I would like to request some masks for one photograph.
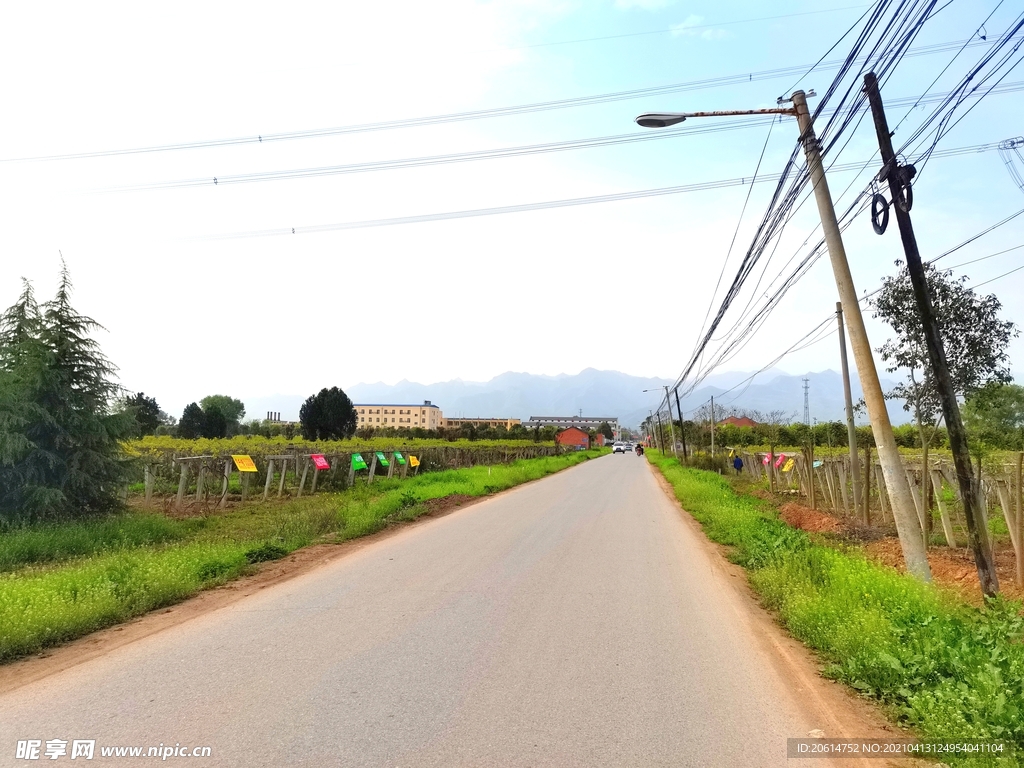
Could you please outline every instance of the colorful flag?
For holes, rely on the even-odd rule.
[[[319,454],[315,454],[310,456],[311,459],[314,465],[317,470],[323,470],[330,469],[330,464],[323,455]]]
[[[789,458],[786,462],[782,469],[783,472],[787,472],[791,471],[794,467],[795,463],[793,458]]]
[[[786,457],[784,453],[782,453],[777,458],[774,465],[777,470],[780,467],[784,461]]]
[[[252,458],[248,455],[232,455],[232,458],[237,469],[241,472],[258,472],[257,468]]]
[[[393,455],[395,462],[399,465],[405,465],[406,461],[402,454],[396,451]]]
[[[379,451],[375,452],[378,462],[379,466],[386,467],[390,465],[384,453]]]
[[[771,453],[767,453],[763,459],[762,463],[767,466],[771,461],[773,457]]]
[[[354,470],[367,469],[367,465],[360,453],[356,453],[352,455],[351,465]]]
[[[819,468],[823,465],[823,461],[819,460],[815,460],[813,463],[813,467],[815,468]]]
[[[421,464],[418,458],[410,454],[409,459],[410,466],[417,467]]]

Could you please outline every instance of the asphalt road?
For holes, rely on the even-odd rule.
[[[96,739],[95,764],[123,765],[141,761],[100,757],[100,745],[179,745],[212,747],[212,758],[166,760],[209,766],[767,766],[785,764],[786,737],[803,737],[816,726],[766,645],[751,628],[750,609],[700,536],[666,497],[644,460],[628,454],[601,458],[393,536],[302,576],[0,697],[0,765],[40,764],[14,759],[16,739]]]

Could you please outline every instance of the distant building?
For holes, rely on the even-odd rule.
[[[575,447],[579,450],[587,450],[590,446],[590,440],[588,432],[574,426],[564,429],[555,436],[555,440],[558,444],[571,447]]]
[[[384,427],[396,429],[405,428],[418,428],[430,430],[436,430],[442,427],[444,419],[441,409],[429,401],[424,401],[422,405],[404,404],[354,404],[357,417],[357,428]]]
[[[717,423],[720,425],[730,425],[740,427],[754,427],[759,426],[757,422],[747,417],[728,416]]]
[[[473,426],[479,428],[504,428],[509,431],[515,426],[521,424],[521,420],[513,418],[453,418],[443,420],[443,427],[446,429],[456,429],[466,426]]]
[[[619,430],[619,424],[616,417],[554,416],[532,416],[523,425],[529,428],[551,426],[565,428],[574,426],[586,431],[597,430],[600,425],[606,422],[611,426],[613,433],[618,434]]]

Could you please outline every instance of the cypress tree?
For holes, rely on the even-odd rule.
[[[126,479],[127,462],[120,443],[132,434],[134,420],[130,412],[114,410],[119,389],[113,379],[116,369],[89,334],[102,327],[94,320],[78,313],[70,304],[71,282],[66,266],[62,268],[56,297],[42,306],[37,306],[27,281],[19,301],[0,317],[0,514],[6,520],[82,515],[116,508],[118,490]]]

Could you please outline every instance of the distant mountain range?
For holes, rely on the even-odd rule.
[[[421,384],[404,380],[393,385],[378,383],[360,383],[345,390],[356,403],[420,403],[427,399],[441,408],[446,417],[513,417],[525,420],[531,416],[585,415],[617,417],[623,426],[637,426],[659,402],[657,390],[673,381],[666,379],[638,377],[615,371],[604,371],[588,368],[577,374],[550,376],[511,372],[504,373],[486,382],[466,382],[459,379],[432,384]],[[841,374],[830,370],[794,376],[774,369],[764,372],[748,383],[750,372],[725,372],[709,376],[698,389],[680,401],[685,413],[704,405],[713,395],[724,413],[731,410],[783,411],[800,421],[803,413],[803,378],[809,379],[810,416],[820,421],[845,419]],[[285,420],[296,420],[303,396],[277,395],[246,400],[247,418],[262,418],[267,411],[279,411]],[[905,423],[909,418],[900,401],[890,401],[889,410],[894,423]],[[856,403],[861,397],[859,381],[853,380],[853,396]],[[883,380],[883,390],[891,389],[895,382]],[[867,423],[866,415],[860,415],[857,423]]]

